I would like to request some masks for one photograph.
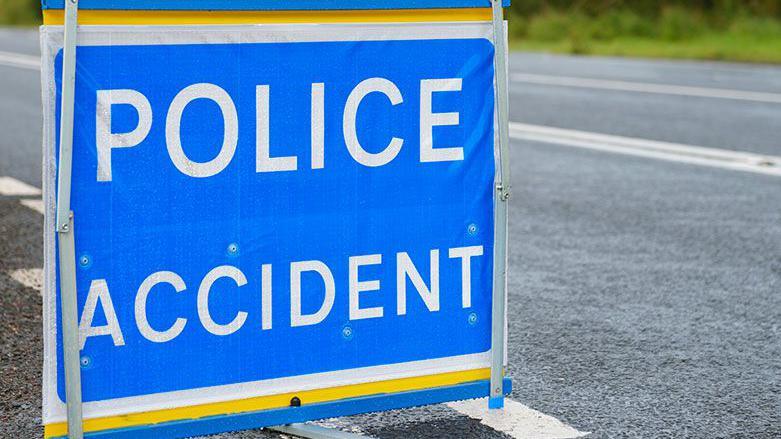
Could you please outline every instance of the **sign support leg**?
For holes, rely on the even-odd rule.
[[[271,427],[266,429],[282,433],[309,439],[366,439],[369,437],[361,435],[324,427],[312,424],[300,423]]]
[[[79,338],[76,281],[74,223],[73,214],[70,209],[74,113],[75,75],[78,0],[66,0],[62,74],[62,93],[60,131],[56,225],[59,242],[59,275],[62,317],[62,329],[68,429],[68,438],[73,439],[83,439],[83,422],[79,349]]]
[[[507,251],[507,232],[508,218],[507,205],[510,193],[509,148],[509,112],[507,74],[507,51],[502,0],[491,0],[494,44],[495,88],[497,107],[499,153],[499,177],[494,197],[495,203],[495,224],[492,322],[491,365],[489,408],[498,410],[504,406],[503,382],[504,374],[504,359],[506,328],[505,318],[506,308],[506,273]]]

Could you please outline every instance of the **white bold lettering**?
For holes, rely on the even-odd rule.
[[[483,256],[483,246],[471,246],[469,247],[461,247],[449,249],[449,258],[461,258],[462,289],[462,307],[467,308],[471,307],[471,258],[477,256]]]
[[[209,309],[209,297],[212,285],[217,280],[221,278],[229,278],[235,281],[238,287],[244,286],[247,282],[245,275],[236,267],[226,265],[217,267],[211,270],[203,279],[199,287],[197,295],[197,309],[200,320],[206,330],[215,335],[223,336],[232,334],[242,327],[247,317],[247,313],[242,311],[238,312],[235,318],[229,323],[224,325],[216,323],[212,318]]]
[[[123,336],[112,301],[106,280],[104,279],[98,279],[91,282],[87,297],[79,324],[80,344],[80,349],[84,348],[87,338],[94,336],[111,335],[114,346],[122,346],[125,344]],[[106,320],[106,325],[100,326],[92,326],[94,315],[99,302]]]
[[[264,172],[293,171],[297,169],[297,156],[289,156],[271,157],[270,154],[270,96],[270,89],[268,85],[258,85],[256,88],[256,110],[257,114],[256,121],[256,172]]]
[[[320,169],[324,168],[324,127],[325,123],[324,114],[324,83],[313,83],[311,87],[311,169]]]
[[[313,325],[322,322],[329,314],[333,306],[335,298],[335,284],[333,276],[329,268],[321,261],[313,260],[309,261],[292,262],[290,268],[291,298],[291,326],[293,327]],[[318,273],[323,280],[324,286],[324,296],[323,301],[318,311],[313,314],[303,315],[301,309],[301,273],[309,271]]]
[[[152,122],[152,110],[148,99],[138,91],[129,89],[118,89],[114,90],[97,90],[96,119],[96,142],[98,166],[97,171],[97,181],[112,181],[112,165],[111,160],[113,148],[126,148],[136,146],[144,140],[150,131]],[[120,104],[131,105],[136,111],[138,115],[138,123],[132,131],[124,133],[111,133],[112,119],[112,106]]]
[[[464,159],[463,146],[458,146],[443,148],[433,148],[433,126],[450,126],[459,124],[459,112],[433,113],[432,108],[432,96],[434,92],[462,91],[462,78],[451,78],[449,79],[425,79],[420,82],[420,162],[458,161]]]
[[[343,116],[343,134],[347,148],[352,157],[359,163],[369,167],[377,167],[387,164],[397,156],[401,149],[403,140],[394,136],[383,151],[376,153],[367,152],[361,145],[358,139],[356,127],[356,118],[359,105],[366,95],[373,92],[383,93],[390,101],[393,106],[397,105],[403,102],[402,94],[394,83],[386,79],[377,77],[367,79],[359,83],[352,91],[348,97]]]
[[[431,288],[427,287],[417,269],[414,265],[408,253],[404,252],[397,253],[397,315],[406,315],[406,295],[407,277],[411,280],[415,288],[427,307],[429,311],[439,311],[440,307],[439,294],[439,250],[433,249],[430,253],[430,276]]]
[[[376,265],[382,263],[382,255],[378,254],[373,255],[353,256],[349,258],[349,319],[354,320],[383,317],[383,307],[360,308],[360,293],[367,291],[375,291],[380,289],[380,280],[362,281],[359,280],[359,267],[367,265]]]
[[[262,276],[261,297],[261,304],[262,312],[261,310],[262,329],[267,330],[272,329],[272,264],[263,264],[261,278]]]
[[[147,339],[153,342],[160,343],[169,341],[177,337],[182,331],[187,323],[187,319],[179,317],[169,328],[163,331],[159,331],[152,328],[148,321],[146,312],[148,296],[152,288],[156,285],[162,283],[166,283],[172,285],[177,293],[186,290],[185,283],[179,275],[170,271],[161,271],[152,274],[143,281],[137,292],[135,300],[135,312],[136,324],[141,334]]]
[[[188,86],[179,92],[172,101],[167,114],[165,134],[168,153],[173,163],[179,171],[186,175],[201,178],[213,176],[225,169],[232,159],[235,152],[238,140],[238,118],[235,106],[229,94],[219,86],[207,83],[201,83]],[[185,107],[194,100],[203,98],[212,100],[219,106],[224,122],[223,142],[219,152],[215,158],[206,162],[196,162],[189,159],[184,152],[181,142],[181,120]]]

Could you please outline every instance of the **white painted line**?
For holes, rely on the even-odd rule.
[[[504,408],[500,410],[489,410],[487,398],[462,401],[448,403],[447,406],[471,418],[479,420],[482,424],[516,439],[560,439],[577,438],[585,436],[589,433],[579,431],[563,423],[554,417],[544,414],[516,401],[506,398]]]
[[[509,76],[513,82],[570,87],[609,90],[694,97],[725,99],[770,103],[781,103],[781,93],[761,92],[693,86],[685,86],[599,79],[551,75],[544,75],[524,73],[514,73]]]
[[[14,270],[9,273],[10,277],[26,287],[32,288],[41,293],[43,286],[43,272],[42,268],[34,268],[32,269],[20,269]]]
[[[0,51],[0,65],[15,67],[33,70],[40,70],[41,63],[40,61],[40,57],[10,52]]]
[[[590,132],[510,122],[510,137],[514,139],[562,145],[664,160],[697,165],[776,176],[781,176],[781,157],[706,147],[595,133]]]
[[[0,195],[7,196],[41,196],[41,190],[35,187],[14,178],[5,176],[0,176]]]
[[[41,214],[45,213],[44,205],[41,197],[41,191],[40,189],[14,178],[6,176],[0,176],[0,196],[27,197],[37,197],[35,198],[23,198],[18,201],[23,205]]]
[[[41,214],[41,215],[45,214],[45,210],[44,205],[42,199],[21,199],[20,202],[23,206],[27,207]]]

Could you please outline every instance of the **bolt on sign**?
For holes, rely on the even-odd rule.
[[[489,0],[123,1],[81,0],[79,5],[45,0],[41,27],[46,220],[44,325],[45,345],[43,419],[46,437],[76,436],[75,426],[100,437],[179,437],[305,421],[507,393],[510,380],[489,387],[491,370],[503,367],[495,361],[496,330],[504,333],[505,220],[501,165],[501,95],[496,65],[505,66],[504,23]]]

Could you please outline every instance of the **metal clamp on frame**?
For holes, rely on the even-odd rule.
[[[70,209],[74,117],[75,74],[77,29],[78,0],[66,0],[65,5],[65,18],[62,75],[62,87],[58,176],[56,222],[59,252],[59,276],[62,317],[62,329],[68,429],[68,438],[73,439],[83,439],[83,422],[79,346],[76,279],[74,225],[73,213]]]
[[[506,300],[507,229],[508,223],[507,203],[510,195],[509,144],[509,113],[507,71],[507,51],[502,0],[491,0],[494,47],[495,91],[499,136],[499,174],[496,186],[494,209],[494,260],[492,310],[491,366],[489,408],[498,409],[504,406],[503,382],[504,374],[504,351],[506,332],[505,316]]]

